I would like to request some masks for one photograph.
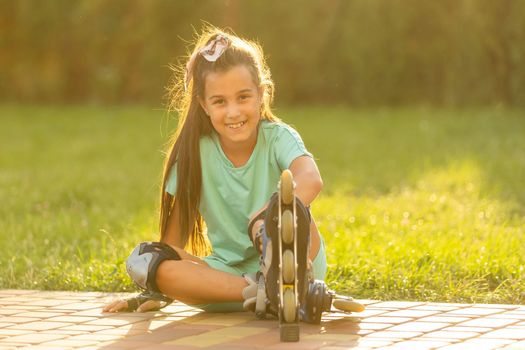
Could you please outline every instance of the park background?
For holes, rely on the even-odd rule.
[[[241,36],[258,41],[264,49],[276,86],[276,114],[298,129],[319,166],[326,186],[312,209],[327,243],[330,286],[340,292],[363,298],[476,302],[525,303],[525,115],[525,1],[444,0],[440,1],[335,0],[315,1],[45,1],[0,1],[0,288],[130,291],[134,289],[122,266],[129,252],[140,241],[158,239],[157,219],[160,179],[165,148],[178,116],[166,113],[166,87],[172,77],[169,65],[184,62],[191,40],[206,23],[231,29]]]

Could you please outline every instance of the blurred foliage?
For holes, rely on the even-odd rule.
[[[160,105],[170,73],[168,66],[186,53],[188,44],[205,21],[221,27],[229,27],[242,36],[256,39],[263,45],[278,88],[278,103],[329,103],[363,105],[429,104],[436,105],[480,105],[484,104],[525,105],[525,0],[450,0],[430,1],[408,0],[322,0],[254,1],[226,0],[194,1],[85,0],[17,1],[0,0],[0,100],[24,102],[68,102],[123,103],[136,102]]]

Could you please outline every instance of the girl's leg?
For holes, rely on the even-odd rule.
[[[159,266],[156,276],[156,282],[158,287],[162,293],[171,298],[187,304],[202,304],[224,302],[243,302],[242,291],[248,284],[243,277],[211,268],[204,261],[185,252],[179,248],[175,248],[183,260],[165,260]]]

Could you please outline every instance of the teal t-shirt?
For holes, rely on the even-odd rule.
[[[202,172],[202,192],[199,210],[207,226],[207,232],[212,248],[210,259],[232,266],[251,260],[257,262],[258,255],[249,238],[247,229],[250,216],[267,202],[275,191],[282,171],[288,169],[293,160],[302,155],[312,156],[307,150],[297,131],[285,124],[266,121],[260,121],[256,145],[247,163],[240,167],[234,167],[221,148],[218,135],[215,131],[209,136],[203,136],[200,140],[200,152]],[[173,196],[176,192],[176,164],[171,170],[165,190]]]

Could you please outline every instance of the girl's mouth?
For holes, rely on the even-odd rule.
[[[246,121],[243,121],[238,123],[232,124],[227,124],[227,127],[231,129],[237,129],[241,127],[245,124],[246,124]]]

